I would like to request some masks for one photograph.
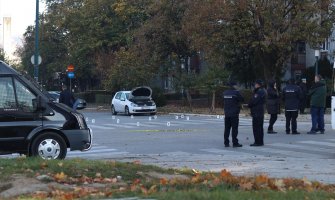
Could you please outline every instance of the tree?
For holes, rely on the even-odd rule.
[[[291,55],[294,47],[297,41],[305,41],[311,44],[318,44],[330,34],[331,29],[334,16],[334,4],[330,1],[318,1],[314,0],[304,1],[287,0],[283,1],[261,0],[250,1],[246,0],[236,1],[230,1],[210,0],[206,1],[196,0],[188,15],[190,33],[195,46],[199,49],[204,49],[213,55],[221,55],[224,59],[225,65],[242,79],[242,81],[251,81],[244,78],[243,73],[247,73],[259,78],[272,79],[281,75],[285,63]],[[219,60],[219,56],[216,56],[216,60]]]
[[[327,57],[320,57],[322,58],[318,60],[318,66],[319,74],[326,80],[328,92],[329,90],[330,92],[332,87],[333,88],[332,84],[333,76],[333,67],[329,60],[328,61]],[[315,65],[307,68],[304,75],[307,79],[307,87],[309,88],[314,84],[315,70]]]
[[[102,0],[98,1],[92,0],[71,0],[67,1],[57,0],[46,0],[48,10],[41,16],[40,35],[40,53],[43,59],[41,67],[43,71],[44,79],[52,77],[55,71],[64,71],[69,64],[74,64],[77,79],[82,89],[97,88],[101,87],[100,83],[107,79],[106,72],[115,61],[113,60],[114,56],[111,56],[122,48],[129,48],[133,42],[133,30],[140,26],[147,16],[144,8],[151,2],[143,0],[131,0],[127,1],[123,0]],[[26,70],[32,73],[33,69],[30,63],[30,56],[33,55],[34,43],[34,27],[30,26],[27,30],[24,36],[24,45],[19,51]]]
[[[223,89],[225,85],[228,81],[228,71],[223,68],[225,67],[221,66],[213,65],[209,65],[207,71],[200,75],[197,82],[198,84],[198,88],[202,90],[206,91],[211,94],[212,98],[211,97],[212,101],[211,104],[210,111],[215,111],[216,100],[217,92]]]
[[[39,66],[39,79],[44,85],[47,81],[48,84],[46,84],[47,89],[60,89],[58,85],[53,85],[52,83],[56,72],[60,72],[65,71],[68,64],[68,57],[67,50],[64,37],[63,30],[54,25],[54,21],[50,21],[49,16],[41,15],[40,29],[39,34],[40,32],[39,38],[40,42],[39,49],[39,53],[42,58],[42,62]],[[17,54],[21,57],[22,69],[27,72],[33,77],[34,70],[33,66],[30,60],[31,56],[34,55],[35,27],[30,25],[25,32],[24,37],[23,46],[17,50]]]
[[[138,58],[141,58],[137,53],[130,50],[122,49],[113,55],[115,62],[111,67],[108,72],[107,76],[109,81],[105,81],[105,85],[108,89],[113,91],[124,90],[130,90],[136,86],[149,85],[150,81],[155,75],[155,69],[151,66],[142,60]]]
[[[1,61],[5,61],[5,54],[3,50],[3,49],[0,48],[0,59]]]
[[[190,91],[195,85],[194,78],[189,78],[195,74],[189,70],[189,58],[196,55],[196,51],[192,50],[189,38],[183,28],[183,19],[186,12],[192,2],[190,1],[163,0],[159,1],[155,1],[148,11],[150,16],[136,33],[137,42],[148,52],[147,56],[153,56],[157,64],[164,69],[161,70],[164,74],[173,76],[176,89],[181,89],[185,91],[188,103],[191,107],[192,102]]]

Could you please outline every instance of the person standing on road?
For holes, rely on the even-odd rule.
[[[312,127],[308,134],[316,134],[319,130],[321,134],[324,134],[325,129],[324,126],[324,115],[326,103],[326,86],[325,82],[320,75],[316,75],[315,78],[315,83],[311,88],[308,94],[309,95],[311,96],[310,105],[310,110],[312,121]]]
[[[225,147],[229,147],[229,137],[231,129],[232,131],[232,139],[233,147],[242,147],[242,145],[238,143],[237,134],[238,136],[239,115],[241,107],[241,103],[245,100],[244,99],[236,87],[236,82],[229,82],[230,88],[223,93],[224,104],[225,124],[224,137],[224,141]]]
[[[299,106],[302,96],[301,88],[294,83],[294,79],[290,79],[287,84],[282,93],[282,97],[285,104],[285,108],[286,126],[286,134],[290,134],[290,125],[292,129],[292,134],[300,134],[297,130],[297,121]]]
[[[264,144],[264,131],[263,127],[264,123],[264,113],[265,109],[266,93],[264,89],[263,88],[263,81],[258,79],[255,83],[255,88],[253,92],[253,95],[248,105],[251,111],[252,119],[252,123],[254,139],[254,143],[249,146],[263,146]]]
[[[270,134],[275,134],[278,133],[273,130],[273,126],[277,119],[277,117],[279,113],[279,95],[277,90],[276,83],[275,81],[269,81],[268,85],[267,94],[267,110],[269,115],[270,113],[270,117],[268,129],[267,133]]]
[[[60,103],[62,103],[69,106],[71,108],[73,108],[73,105],[75,101],[75,99],[72,93],[68,90],[66,85],[62,85],[62,92],[60,93],[59,102]]]
[[[300,114],[305,114],[304,110],[305,110],[306,105],[307,97],[308,92],[306,84],[306,78],[302,78],[298,85],[299,85],[299,86],[301,89],[302,94],[302,98],[300,104],[299,111],[300,109]]]

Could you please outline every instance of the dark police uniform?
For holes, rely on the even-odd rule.
[[[277,132],[273,131],[273,126],[277,119],[277,116],[279,112],[279,99],[280,101],[279,95],[277,89],[273,86],[275,86],[275,82],[273,81],[269,81],[269,85],[267,91],[267,102],[266,102],[268,114],[270,114],[270,117],[268,129],[268,133],[272,134]]]
[[[266,100],[266,93],[263,87],[255,88],[252,98],[249,103],[248,106],[249,107],[251,111],[252,119],[253,133],[255,142],[250,146],[263,146],[264,144],[263,137],[264,139],[264,132],[263,128],[264,120],[265,104]]]
[[[286,127],[286,133],[290,135],[290,123],[292,127],[292,134],[299,134],[299,132],[297,132],[297,122],[298,112],[300,104],[300,102],[302,98],[302,94],[301,90],[299,86],[295,85],[293,80],[290,80],[288,84],[283,90],[282,95],[283,93],[283,100],[285,103],[285,107]]]
[[[230,89],[226,90],[223,94],[224,103],[225,123],[224,139],[224,143],[226,147],[229,147],[229,139],[230,131],[232,128],[232,137],[233,147],[241,146],[238,142],[237,136],[238,132],[239,116],[241,105],[240,105],[244,100],[239,91],[231,87]]]
[[[63,90],[60,94],[59,101],[59,103],[62,103],[69,106],[71,108],[72,108],[75,101],[75,99],[72,93],[67,89]]]

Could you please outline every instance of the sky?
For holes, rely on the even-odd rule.
[[[36,5],[36,0],[0,0],[0,27],[1,35],[0,33],[1,38],[3,29],[2,24],[3,24],[2,17],[11,17],[11,25],[12,23],[11,30],[10,49],[11,53],[14,52],[17,46],[22,44],[23,35],[26,29],[30,25],[35,25]],[[40,14],[44,9],[44,3],[40,0],[40,9],[39,7]]]

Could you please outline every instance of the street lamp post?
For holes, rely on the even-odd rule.
[[[36,0],[36,13],[35,30],[35,44],[34,61],[34,77],[37,82],[38,82],[38,58],[39,54],[38,50],[39,46],[38,40],[39,32],[39,0]]]
[[[318,75],[318,59],[320,55],[320,51],[321,50],[317,49],[316,48],[315,53],[316,62],[315,67],[315,75]]]

